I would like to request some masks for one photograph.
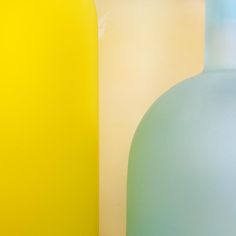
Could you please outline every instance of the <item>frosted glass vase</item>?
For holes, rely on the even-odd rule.
[[[98,143],[97,54],[97,24],[95,8],[92,0],[65,1],[49,0],[1,1],[0,15],[0,107],[0,235],[5,236],[98,236]]]
[[[235,200],[236,194],[236,113],[236,2],[231,0],[207,0],[206,35],[206,65],[203,73],[176,86],[156,101],[144,117],[134,137],[130,155],[128,181],[128,207],[127,236],[220,236],[224,235],[231,236],[236,235],[236,226],[235,222],[236,214]]]

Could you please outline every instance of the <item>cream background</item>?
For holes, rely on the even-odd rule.
[[[146,111],[157,98],[176,83],[201,71],[203,63],[203,47],[204,37],[203,0],[96,0],[98,14],[100,19],[100,114],[100,236],[125,236],[126,210],[126,182],[129,150],[133,135],[138,124]]]

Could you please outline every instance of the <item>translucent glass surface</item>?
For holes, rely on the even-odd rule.
[[[206,67],[212,70],[223,69],[231,69],[236,68],[236,21],[236,0],[206,0],[206,48],[205,57]]]
[[[16,0],[12,1],[1,1],[0,12],[0,174],[0,236],[98,236],[98,122],[97,41],[97,19],[94,5],[92,0],[64,0]]]
[[[206,0],[206,60],[205,71],[201,74],[180,84],[173,88],[159,99],[146,114],[135,135],[130,155],[128,179],[128,215],[127,236],[236,236],[236,207],[234,203],[236,198],[236,74],[236,3],[232,0]]]
[[[136,133],[131,150],[129,167],[128,188],[128,221],[127,236],[236,236],[236,208],[235,204],[236,194],[236,121],[236,71],[218,71],[206,73],[184,82],[172,89],[158,100],[146,114]]]

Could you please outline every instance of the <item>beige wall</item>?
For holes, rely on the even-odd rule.
[[[153,102],[157,98],[176,83],[201,71],[203,60],[203,22],[203,0],[97,0],[97,7],[100,20],[100,236],[125,236],[126,208],[126,181],[129,149],[134,132],[144,113]]]

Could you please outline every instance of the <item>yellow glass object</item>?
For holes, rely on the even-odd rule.
[[[98,114],[97,89],[97,26],[95,9],[92,1],[88,0],[34,0],[1,1],[0,12],[0,155],[0,236],[93,236],[98,235],[98,130],[97,118]]]
[[[96,0],[100,24],[100,70],[100,187],[100,236],[126,236],[126,190],[128,159],[131,142],[135,131],[141,119],[150,105],[167,90],[184,79],[201,71],[203,65],[204,27],[204,0],[198,0]]]

